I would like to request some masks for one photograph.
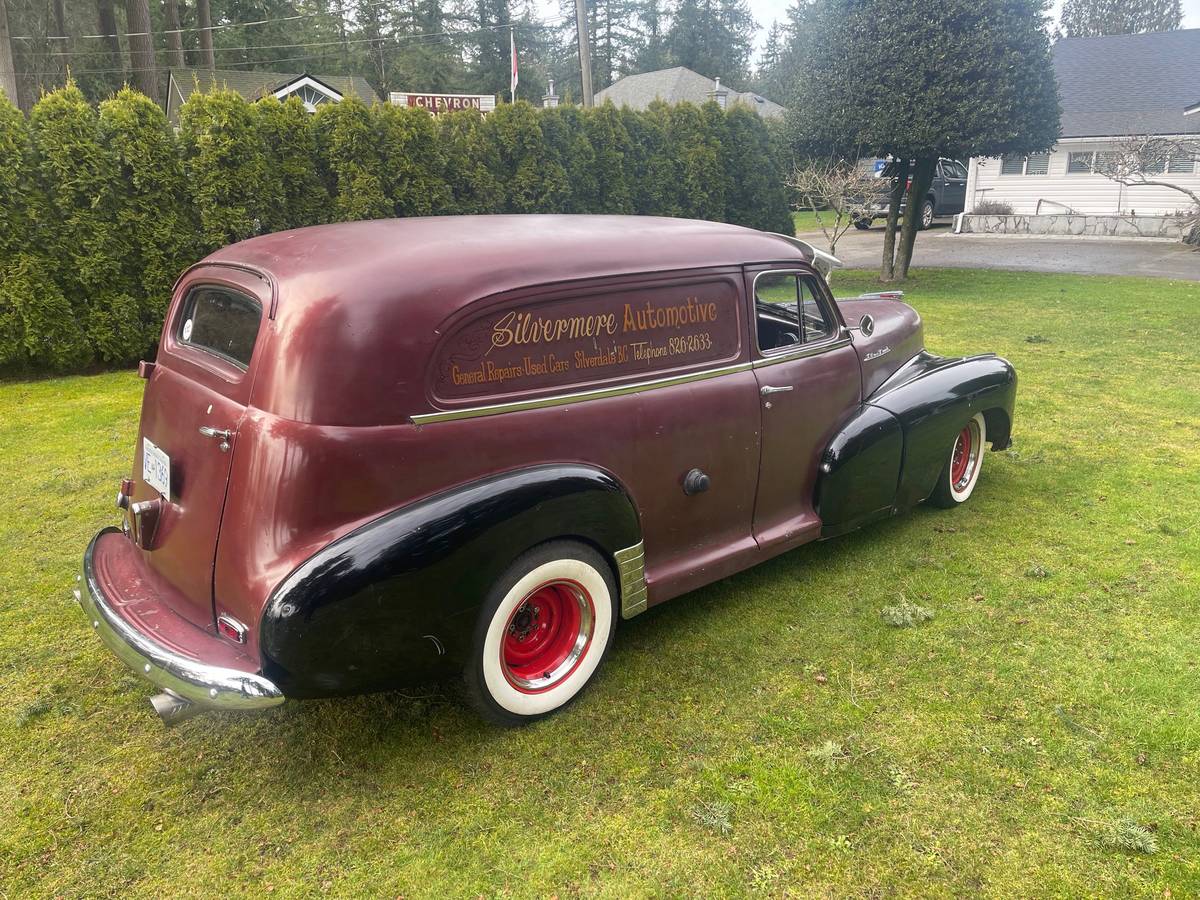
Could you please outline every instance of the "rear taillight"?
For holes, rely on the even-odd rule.
[[[240,644],[245,643],[246,630],[246,626],[234,619],[226,615],[222,615],[217,618],[217,630],[223,637]]]

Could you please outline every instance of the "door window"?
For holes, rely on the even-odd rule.
[[[757,331],[759,350],[766,352],[822,341],[834,335],[833,320],[821,300],[819,291],[812,276],[791,272],[762,272],[755,278],[755,298]]]

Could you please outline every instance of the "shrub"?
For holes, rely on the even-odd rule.
[[[319,174],[313,118],[299,98],[293,96],[282,102],[273,97],[265,98],[252,106],[270,169],[279,175],[282,191],[277,197],[278,202],[263,223],[263,231],[270,231],[314,225],[327,221],[330,213],[330,196]]]
[[[329,194],[333,199],[334,221],[349,221],[388,217],[394,213],[385,191],[381,172],[383,163],[369,107],[356,98],[350,97],[336,104],[323,104],[318,109],[314,120],[319,160]]]
[[[970,214],[976,215],[1013,215],[1013,209],[1010,204],[1002,201],[992,200],[987,200],[977,204]]]
[[[181,109],[177,133],[156,104],[127,87],[94,109],[73,82],[41,98],[27,118],[0,96],[0,278],[0,368],[70,369],[99,359],[112,364],[134,360],[152,345],[180,270],[212,249],[256,234],[328,221],[453,213],[537,212],[650,214],[722,219],[771,230],[786,230],[783,189],[768,128],[749,110],[656,103],[645,113],[612,107],[537,110],[526,103],[502,106],[486,118],[467,110],[432,118],[421,110],[366,105],[354,98],[322,106],[311,116],[297,99],[250,102],[230,90],[195,91]]]
[[[0,369],[13,370],[32,368],[65,371],[87,364],[91,358],[91,351],[75,311],[39,258],[24,252],[0,272]]]
[[[264,223],[274,220],[285,205],[281,174],[272,166],[251,104],[233,90],[219,89],[210,92],[194,91],[180,109],[179,136],[189,197],[198,214],[200,243],[206,252],[264,231]]]

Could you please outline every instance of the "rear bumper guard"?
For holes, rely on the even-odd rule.
[[[76,577],[75,597],[103,642],[114,654],[139,675],[174,696],[202,707],[221,710],[259,710],[283,704],[285,698],[281,690],[269,680],[259,675],[230,668],[211,665],[187,657],[156,642],[135,628],[115,611],[95,577],[94,554],[100,536],[117,529],[108,528],[93,537],[83,558],[82,572]]]

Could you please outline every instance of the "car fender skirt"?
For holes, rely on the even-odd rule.
[[[524,552],[551,539],[572,538],[590,543],[610,558],[641,543],[640,522],[634,505],[621,484],[608,472],[582,464],[551,464],[507,472],[453,488],[391,512],[343,536],[301,564],[283,580],[268,600],[260,626],[265,669],[290,697],[325,696],[378,690],[440,677],[462,668],[480,603],[496,579]]]

